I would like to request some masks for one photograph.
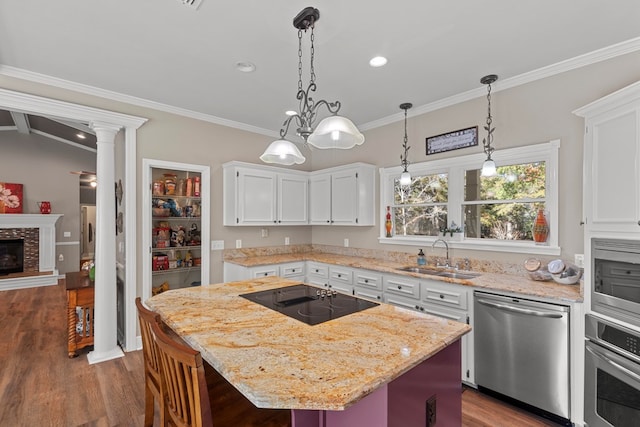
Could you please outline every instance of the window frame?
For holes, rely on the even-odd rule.
[[[495,151],[491,156],[498,167],[506,165],[544,161],[546,165],[545,188],[545,209],[548,213],[550,232],[547,243],[543,245],[528,241],[469,238],[453,242],[456,248],[490,251],[553,255],[561,255],[558,239],[558,164],[560,139],[544,143]],[[483,152],[475,154],[441,159],[411,164],[408,171],[414,176],[442,173],[448,173],[448,223],[463,224],[462,211],[464,200],[465,170],[480,169],[486,156]],[[399,178],[404,168],[400,166],[380,168],[380,231],[378,241],[382,244],[420,246],[431,244],[442,236],[400,236],[386,237],[385,224],[386,207],[394,205],[394,180]]]

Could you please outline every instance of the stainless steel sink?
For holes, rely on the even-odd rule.
[[[437,274],[435,275],[442,277],[452,278],[459,279],[471,279],[479,276],[480,274],[476,273],[464,272],[460,272],[444,271]]]
[[[401,271],[417,273],[423,274],[436,275],[442,272],[442,270],[432,269],[424,267],[416,267],[409,266],[405,267],[397,268],[397,270]]]
[[[405,266],[407,267],[402,267],[396,269],[401,271],[417,273],[449,278],[460,279],[471,279],[480,276],[479,273],[451,271],[447,270],[435,269],[424,267]]]

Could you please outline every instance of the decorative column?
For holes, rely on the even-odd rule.
[[[95,276],[94,289],[95,293],[94,330],[94,350],[88,354],[88,360],[90,364],[96,363],[120,357],[124,355],[117,343],[116,247],[115,224],[115,214],[116,210],[114,193],[115,171],[115,137],[121,127],[113,124],[97,122],[91,122],[90,127],[96,132],[97,142],[97,163],[96,172],[98,185],[96,189],[96,215]]]

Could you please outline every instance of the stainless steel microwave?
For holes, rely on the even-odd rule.
[[[591,262],[592,266],[591,308],[594,312],[603,314],[636,326],[640,328],[640,241],[631,240],[594,238],[592,242]]]

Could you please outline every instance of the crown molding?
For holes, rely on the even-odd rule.
[[[229,120],[214,116],[145,99],[87,85],[66,80],[30,71],[2,64],[0,64],[0,75],[11,77],[51,86],[124,103],[178,115],[245,131],[275,137],[279,136],[277,132],[235,121]]]
[[[495,92],[515,87],[556,75],[565,72],[597,63],[640,50],[640,36],[617,44],[613,45],[582,55],[509,78],[501,80],[492,86]],[[486,90],[484,86],[427,104],[412,109],[407,117],[413,117],[437,110],[486,95]],[[404,113],[397,113],[374,121],[359,125],[361,131],[373,129],[396,122],[404,120]]]
[[[112,100],[174,114],[237,129],[273,137],[279,137],[277,132],[247,124],[160,103],[120,93],[49,76],[10,66],[0,64],[0,75],[17,78]],[[554,64],[497,82],[494,87],[494,92],[511,88],[579,68],[590,65],[640,50],[640,36],[623,42],[619,43]],[[486,95],[485,87],[480,87],[414,108],[408,117],[414,117]],[[359,129],[363,131],[369,130],[384,126],[404,119],[404,113],[397,113],[386,117],[359,125]]]

